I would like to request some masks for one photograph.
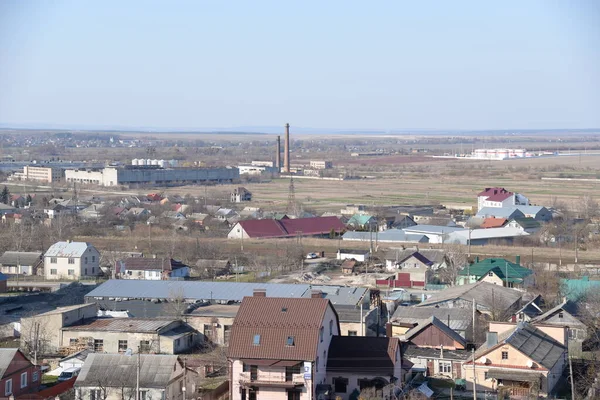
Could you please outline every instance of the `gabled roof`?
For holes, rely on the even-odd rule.
[[[529,323],[523,322],[519,322],[514,330],[509,330],[499,335],[498,344],[489,348],[486,343],[475,352],[475,360],[504,344],[508,344],[545,368],[550,370],[559,360],[563,358],[567,350],[564,346],[542,331]]]
[[[117,263],[121,269],[130,270],[136,270],[153,271],[157,270],[166,271],[170,271],[184,267],[186,267],[186,265],[180,261],[172,259],[156,258],[134,257],[129,257],[117,261]]]
[[[131,356],[115,354],[110,354],[92,353],[87,358],[75,383],[75,387],[97,386],[100,381],[104,387],[119,387],[136,388],[136,365],[138,356]],[[175,364],[179,362],[178,357],[173,355],[139,354],[140,363],[139,386],[142,388],[166,388],[171,380]]]
[[[430,261],[435,264],[442,264],[445,260],[445,254],[444,250],[440,249],[393,249],[393,248],[386,252],[385,257],[386,260],[401,260],[405,259],[409,257],[416,252],[420,253],[424,257]]]
[[[448,325],[450,329],[462,331],[466,330],[472,323],[472,310],[463,308],[412,307],[402,307],[397,307],[391,319],[393,324],[393,322],[417,324],[424,324],[430,317],[435,317]]]
[[[523,294],[519,291],[483,281],[480,281],[473,284],[454,286],[441,291],[433,295],[423,302],[416,305],[416,307],[432,306],[441,303],[460,300],[465,302],[472,303],[474,299],[477,304],[487,308],[508,309],[520,300]]]
[[[533,318],[542,314],[542,310],[539,306],[539,302],[541,301],[541,295],[538,295],[535,297],[527,303],[519,310],[514,314],[518,314],[523,313],[526,315],[530,318]]]
[[[512,206],[510,207],[483,207],[477,212],[476,216],[481,217],[489,217],[504,218],[509,219],[514,218],[525,217],[524,212],[520,210],[517,206]]]
[[[347,336],[334,336],[331,341],[329,348],[326,368],[328,372],[347,372],[350,370],[358,375],[365,374],[374,374],[380,376],[393,376],[396,363],[401,363],[401,358],[398,352],[399,348],[399,338],[375,337]],[[398,353],[398,359],[395,359]]]
[[[579,279],[561,279],[561,285],[563,285],[565,289],[565,293],[566,297],[570,300],[575,301],[579,300],[585,297],[589,291],[594,290],[600,290],[600,280],[590,280],[588,276],[584,276]]]
[[[489,187],[491,188],[486,188],[481,192],[478,194],[478,198],[480,196],[491,196],[504,193],[511,193],[504,188],[498,187]]]
[[[373,219],[374,221],[374,217],[364,214],[355,214],[348,220],[347,224],[352,225],[352,224],[361,226],[370,223]]]
[[[85,242],[72,242],[63,241],[53,244],[46,252],[44,257],[80,257],[86,252],[88,248],[93,248],[92,244]]]
[[[9,367],[16,354],[16,353],[20,351],[18,348],[0,348],[0,378],[1,380]]]
[[[573,302],[574,301],[567,300],[542,314],[537,316],[531,321],[532,323],[543,322],[557,313],[562,311],[566,312],[570,314],[574,317],[577,317],[578,313],[578,307],[577,303]]]
[[[239,223],[249,237],[254,238],[294,237],[299,234],[304,235],[317,235],[329,233],[332,229],[336,232],[342,232],[345,228],[344,224],[336,217],[314,217],[310,218],[286,219],[274,220],[276,219],[251,220],[239,221]]]
[[[444,323],[434,316],[430,316],[426,321],[426,322],[418,325],[414,328],[408,331],[405,336],[405,340],[409,341],[420,333],[428,327],[432,325],[437,328],[450,338],[463,346],[466,346],[466,340],[462,337],[456,332]]]
[[[453,232],[462,231],[467,231],[467,229],[462,227],[451,226],[447,226],[429,225],[423,224],[425,225],[416,225],[409,227],[403,229],[404,232],[409,233],[438,234],[448,234]]]
[[[502,218],[488,217],[490,218],[485,218],[483,223],[481,224],[481,228],[495,228],[504,226],[505,223],[506,225],[507,220],[506,218]]]
[[[177,321],[178,320],[166,319],[129,318],[94,318],[96,319],[85,320],[77,324],[62,328],[65,331],[95,331],[118,332],[149,333],[155,333],[167,326]]]
[[[260,297],[244,297],[231,329],[228,357],[234,359],[256,359],[279,360],[314,361],[318,355],[319,331],[329,307],[335,312],[328,299],[318,298],[303,298],[299,299]],[[293,337],[293,346],[286,346],[289,337]],[[334,323],[339,331],[339,324],[336,315]],[[254,345],[255,337],[259,343]],[[325,334],[330,335],[327,330]]]
[[[34,266],[42,261],[42,252],[26,252],[6,251],[0,258],[0,265],[9,266],[14,266],[18,265],[27,266]]]
[[[533,218],[534,217],[526,217],[524,218],[514,218],[509,221],[509,223],[514,221],[514,222],[518,224],[524,229],[533,229],[541,227],[541,223]]]
[[[398,261],[399,265],[403,263],[410,258],[413,257],[420,261],[422,263],[428,266],[432,266],[434,263],[424,256],[424,255],[417,251],[416,251],[401,260]]]
[[[493,195],[486,198],[486,201],[501,202],[513,196],[513,193],[511,192],[506,192],[504,193],[498,193]]]
[[[378,242],[400,242],[423,243],[429,242],[429,239],[423,234],[407,234],[401,229],[390,229],[377,233],[377,238]],[[371,241],[371,232],[348,231],[342,236],[343,240],[366,241]]]
[[[468,275],[473,276],[480,277],[485,275],[492,271],[502,279],[507,277],[512,278],[517,278],[522,279],[532,274],[533,271],[517,264],[501,258],[488,258],[473,264],[463,269],[459,272],[459,275],[464,276]]]

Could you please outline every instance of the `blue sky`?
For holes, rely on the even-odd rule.
[[[379,1],[166,1],[4,0],[0,2],[0,123],[172,128],[276,126],[289,122],[294,126],[349,129],[485,129],[600,128],[600,2],[593,0],[569,1]]]

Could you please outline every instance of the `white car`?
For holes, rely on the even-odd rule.
[[[318,258],[318,255],[315,253],[308,253],[306,257],[306,259],[314,259]]]

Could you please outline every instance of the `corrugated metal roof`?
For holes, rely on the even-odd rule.
[[[412,234],[447,234],[453,232],[460,231],[464,231],[468,229],[461,227],[444,226],[430,225],[423,225],[417,225],[409,227],[403,229],[405,233]]]
[[[489,309],[496,308],[501,308],[506,310],[521,300],[523,293],[516,290],[497,285],[482,281],[473,284],[454,286],[437,293],[420,304],[416,305],[416,307],[430,306],[442,303],[460,300],[470,303],[474,300],[478,306],[481,305]]]
[[[102,386],[109,387],[122,387],[131,388],[136,386],[136,369],[137,355],[131,356],[112,354],[91,353],[87,358],[75,383],[75,387],[97,386],[100,382]],[[140,388],[166,388],[173,374],[174,366],[178,361],[177,355],[166,355],[140,354],[140,365],[139,384]]]
[[[320,290],[323,294],[323,297],[331,301],[332,304],[337,305],[349,305],[354,306],[360,303],[364,296],[368,294],[369,289],[360,287],[347,287],[319,285],[312,285],[310,291],[304,293],[303,297],[311,297],[311,290]]]
[[[62,241],[54,244],[46,251],[45,256],[48,257],[81,257],[85,252],[88,248],[93,247],[90,243],[84,242],[70,242]]]
[[[459,331],[465,331],[472,325],[472,313],[471,309],[457,308],[416,307],[401,307],[396,308],[391,320],[402,323],[411,323],[424,324],[432,315],[446,324],[449,322],[449,327],[454,330]]]
[[[87,294],[86,298],[100,297],[162,299],[182,298],[194,300],[232,301],[241,302],[245,296],[252,296],[255,289],[265,289],[268,297],[286,297],[299,298],[303,296],[306,291],[310,289],[310,285],[302,284],[279,284],[257,283],[221,282],[177,281],[117,280],[109,280]]]
[[[374,374],[380,376],[393,376],[395,363],[400,361],[400,357],[396,362],[396,355],[398,350],[399,342],[398,338],[378,337],[344,336],[334,336],[329,347],[329,352],[327,360],[327,371],[343,372],[347,373],[351,371],[357,375],[368,374]]]
[[[26,252],[6,251],[0,258],[0,265],[9,266],[14,266],[18,265],[25,266],[34,266],[41,262],[42,256],[42,252]]]
[[[346,232],[342,237],[343,240],[365,241],[376,240],[379,242],[404,242],[425,243],[429,241],[425,235],[419,234],[408,234],[400,229],[390,229],[382,232],[376,233],[353,231]]]
[[[176,321],[177,320],[155,319],[129,318],[97,318],[99,319],[88,320],[83,323],[69,326],[62,329],[65,331],[107,331],[120,332],[153,333],[158,331],[162,328]]]
[[[427,319],[425,323],[421,323],[412,329],[405,333],[405,340],[410,341],[421,332],[429,326],[432,325],[436,327],[445,334],[453,340],[465,347],[467,341],[456,332],[443,322],[434,316],[432,316]],[[433,343],[431,344],[437,345],[437,343]]]
[[[19,350],[18,348],[0,348],[0,379],[3,378],[5,373],[16,354]]]

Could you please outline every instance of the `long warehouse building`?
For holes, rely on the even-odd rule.
[[[110,186],[140,184],[174,184],[203,183],[208,182],[219,183],[232,182],[239,179],[239,170],[235,168],[169,168],[126,166],[128,167],[108,167],[100,169],[91,169],[65,170],[65,180],[68,182],[76,182],[86,184],[94,184],[104,186]]]

